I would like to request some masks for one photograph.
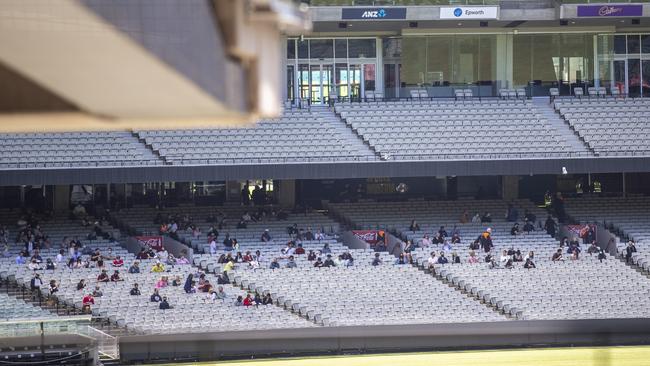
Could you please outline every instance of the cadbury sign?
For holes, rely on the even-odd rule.
[[[639,17],[643,16],[643,5],[638,4],[622,5],[612,4],[614,5],[577,5],[577,17]]]

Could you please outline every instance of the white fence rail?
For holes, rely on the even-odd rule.
[[[87,330],[89,336],[95,338],[97,341],[98,352],[100,356],[104,356],[113,359],[119,359],[119,345],[118,338],[110,335],[88,325]]]

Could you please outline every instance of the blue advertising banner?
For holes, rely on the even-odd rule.
[[[355,8],[342,8],[342,19],[347,20],[395,20],[406,19],[406,8],[393,7],[377,8],[353,7]]]

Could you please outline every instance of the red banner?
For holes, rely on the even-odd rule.
[[[380,231],[376,230],[355,230],[351,232],[359,239],[372,245],[373,245],[377,244],[381,237],[380,232]],[[382,235],[384,231],[381,231]]]
[[[587,224],[585,225],[568,225],[566,226],[570,233],[571,233],[583,239],[588,235],[589,229],[593,230],[594,239],[596,239],[597,227],[595,224]]]
[[[141,246],[150,247],[154,250],[156,251],[160,251],[162,249],[163,245],[163,237],[161,236],[136,236],[136,241],[137,239]]]

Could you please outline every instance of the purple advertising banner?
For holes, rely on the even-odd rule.
[[[639,17],[643,15],[643,5],[638,4],[629,5],[606,4],[608,5],[577,5],[577,17],[624,17],[637,16]]]

